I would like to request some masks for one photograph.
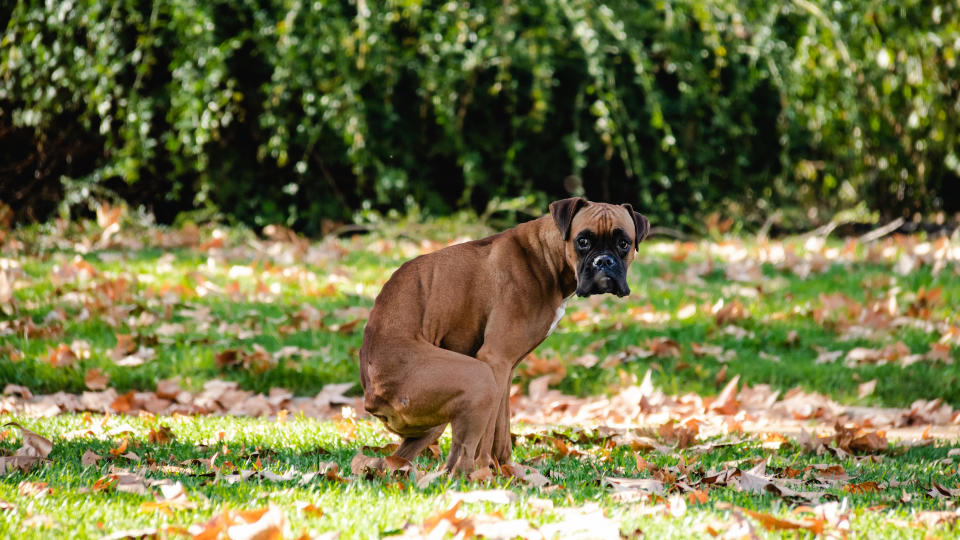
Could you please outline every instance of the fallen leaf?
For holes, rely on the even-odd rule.
[[[843,487],[843,491],[852,494],[862,494],[875,492],[879,490],[877,482],[871,481],[868,481],[856,484],[849,484]]]
[[[143,477],[132,473],[128,470],[112,468],[110,473],[102,477],[95,482],[92,488],[94,492],[115,490],[116,491],[144,495],[148,493]]]
[[[858,397],[861,398],[867,397],[873,393],[876,387],[877,383],[877,379],[872,380],[858,385]]]
[[[86,387],[91,390],[104,390],[109,382],[109,376],[104,373],[100,368],[92,368],[87,371],[84,379]]]
[[[549,479],[541,473],[538,469],[531,467],[518,464],[507,464],[501,466],[502,472],[506,475],[514,477],[519,479],[525,483],[537,488],[544,488],[550,486],[551,483]]]
[[[379,458],[368,456],[359,452],[351,459],[351,472],[360,477],[366,478],[381,477],[386,474],[408,476],[413,475],[414,471],[414,466],[409,460],[396,456],[388,456],[384,458]]]
[[[728,365],[724,364],[715,376],[714,379],[714,384],[717,386],[723,384],[726,379],[727,375],[727,366]]]
[[[883,451],[887,449],[889,445],[885,433],[881,431],[871,431],[858,426],[850,426],[838,424],[835,426],[836,434],[834,438],[837,447],[846,451],[854,453],[873,453]]]
[[[622,498],[629,498],[633,497],[637,494],[650,495],[661,495],[665,493],[664,485],[661,481],[649,478],[632,478],[604,477],[604,483],[608,484],[614,488],[614,492]]]
[[[61,343],[48,354],[47,362],[54,367],[70,367],[76,362],[77,356],[71,348],[66,343]]]
[[[9,422],[4,426],[13,426],[19,429],[21,433],[22,442],[22,446],[16,450],[13,456],[4,456],[0,457],[0,475],[4,474],[8,471],[15,469],[19,469],[24,472],[28,471],[39,461],[46,458],[52,450],[53,446],[52,442],[45,438],[23,427],[19,424],[14,422]]]
[[[657,429],[657,433],[666,443],[675,445],[677,449],[684,449],[690,447],[695,443],[697,435],[699,431],[699,424],[695,422],[681,424],[672,420],[663,424]],[[730,382],[736,383],[736,379]]]
[[[148,442],[160,444],[166,444],[176,438],[176,437],[170,428],[164,425],[160,425],[157,429],[150,428],[148,435]]]
[[[147,512],[160,511],[172,517],[174,510],[196,509],[198,505],[188,499],[184,486],[179,481],[171,484],[160,484],[159,487],[161,494],[152,502],[141,503],[140,508],[141,512]]]
[[[298,510],[307,515],[314,518],[321,518],[324,514],[323,510],[312,503],[300,502],[296,502],[295,506]]]
[[[597,540],[617,540],[621,539],[619,522],[605,516],[603,509],[594,503],[585,505],[577,508],[559,509],[555,512],[561,517],[560,521],[544,524],[540,529],[543,538],[587,538]]]
[[[135,338],[132,334],[115,334],[117,343],[111,352],[111,356],[115,363],[136,350],[137,346]]]
[[[117,413],[128,413],[132,411],[133,407],[133,400],[136,392],[132,390],[127,393],[116,397],[110,405],[110,408]]]
[[[436,471],[434,472],[428,473],[421,477],[417,482],[417,487],[421,489],[425,488],[437,480],[446,476],[446,473],[443,471]]]
[[[769,514],[763,513],[748,509],[735,507],[740,511],[759,521],[764,528],[771,531],[782,530],[790,530],[801,529],[809,531],[815,535],[822,534],[824,523],[823,519],[792,520],[776,517]]]
[[[189,527],[188,532],[197,540],[213,540],[224,537],[233,540],[278,540],[282,538],[286,522],[284,515],[277,507],[270,505],[269,507],[256,510],[240,511],[227,510],[203,524],[199,524]]]
[[[42,497],[53,493],[53,489],[49,487],[48,482],[30,481],[22,481],[18,486],[18,494],[22,497]]]
[[[738,374],[730,380],[718,396],[710,406],[709,410],[722,414],[729,415],[735,415],[740,409],[740,405],[737,399],[739,376]]]
[[[470,503],[483,502],[489,502],[499,504],[510,504],[518,501],[518,497],[513,491],[498,489],[492,490],[478,490],[466,492],[447,492],[452,501],[458,501]]]
[[[91,466],[95,466],[100,460],[101,456],[97,454],[90,450],[86,450],[81,458],[81,465],[85,467]]]

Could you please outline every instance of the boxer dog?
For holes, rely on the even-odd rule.
[[[550,203],[550,214],[486,238],[451,246],[404,263],[389,279],[375,301],[364,332],[359,364],[365,409],[404,439],[394,455],[410,460],[438,439],[448,423],[452,425],[452,444],[444,470],[468,474],[477,467],[509,463],[513,447],[509,429],[509,390],[514,367],[552,332],[563,314],[565,301],[575,293],[582,297],[610,292],[622,298],[630,293],[625,276],[639,243],[648,235],[649,221],[630,206],[590,202],[576,197]]]

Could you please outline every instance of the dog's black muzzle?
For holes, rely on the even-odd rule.
[[[583,297],[598,294],[612,293],[620,297],[629,295],[630,291],[626,281],[626,268],[618,258],[608,253],[602,253],[593,257],[589,257],[581,262],[578,282],[577,295]]]

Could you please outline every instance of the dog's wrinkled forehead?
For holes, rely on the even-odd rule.
[[[623,206],[603,203],[592,203],[582,209],[575,215],[571,225],[571,238],[575,238],[582,230],[587,229],[599,236],[612,235],[616,229],[622,230],[629,238],[633,238],[635,229],[633,217],[629,211]]]

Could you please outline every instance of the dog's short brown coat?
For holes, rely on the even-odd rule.
[[[638,242],[646,236],[650,223],[628,205],[613,205],[572,198],[551,203],[551,214],[481,240],[455,245],[406,262],[392,275],[376,299],[364,332],[360,358],[360,371],[366,409],[404,439],[395,454],[410,460],[438,438],[448,423],[452,425],[452,443],[445,469],[468,473],[478,466],[509,462],[512,450],[509,428],[509,387],[515,365],[545,339],[561,312],[562,303],[575,292],[582,295],[604,292],[629,293],[624,276]],[[602,255],[588,255],[583,244],[593,244],[608,246],[594,249]],[[622,277],[611,266],[622,264]],[[625,255],[616,259],[607,252]]]

